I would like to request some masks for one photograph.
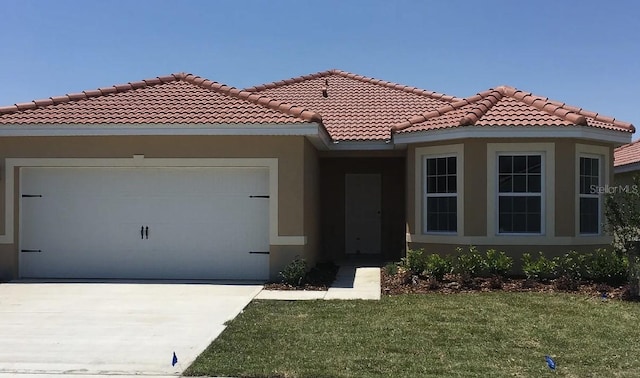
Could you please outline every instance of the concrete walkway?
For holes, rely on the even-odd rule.
[[[262,290],[254,299],[281,300],[314,300],[321,299],[330,300],[334,299],[349,300],[357,299],[372,300],[380,300],[380,268],[374,267],[359,267],[351,265],[342,265],[339,269],[335,281],[327,291],[277,290]]]

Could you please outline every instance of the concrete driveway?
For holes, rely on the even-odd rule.
[[[19,374],[69,374],[178,375],[224,330],[224,323],[237,315],[262,288],[256,284],[121,283],[0,283],[0,376]],[[171,365],[174,350],[178,359],[176,366]]]

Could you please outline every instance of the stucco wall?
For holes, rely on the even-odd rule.
[[[576,186],[576,144],[606,147],[609,151],[609,161],[612,162],[612,147],[606,144],[574,139],[553,139],[549,138],[531,139],[497,138],[493,139],[474,139],[418,144],[408,146],[407,159],[407,233],[413,235],[421,235],[420,225],[416,224],[416,213],[421,211],[422,202],[416,203],[416,187],[421,190],[421,180],[417,187],[415,181],[422,178],[416,176],[416,149],[423,147],[442,146],[457,144],[463,144],[464,165],[464,211],[463,236],[468,240],[473,240],[475,244],[498,245],[500,236],[490,235],[487,219],[488,203],[487,184],[488,186],[487,157],[488,145],[496,143],[518,145],[544,144],[553,143],[554,162],[547,160],[546,164],[554,164],[555,170],[553,176],[555,183],[552,202],[555,208],[553,216],[555,222],[552,231],[554,240],[558,240],[557,249],[566,251],[572,245],[586,244],[590,250],[592,245],[603,245],[592,238],[576,236],[576,204],[575,200]],[[455,235],[446,243],[428,242],[429,235],[424,235],[421,240],[415,240],[410,245],[425,247],[431,245],[441,247],[447,244],[453,251]],[[535,241],[545,236],[526,236],[528,245],[540,244],[541,250],[554,250],[554,243]],[[508,243],[509,250],[519,250],[519,246],[513,243]],[[612,179],[611,168],[609,178]]]
[[[278,234],[282,236],[306,236],[305,232],[313,230],[313,225],[305,227],[305,184],[310,188],[313,184],[313,173],[310,177],[305,177],[305,166],[312,167],[313,154],[304,137],[290,136],[102,136],[98,137],[24,137],[0,138],[0,162],[7,158],[130,158],[134,155],[143,155],[147,158],[278,158],[278,195],[279,199],[278,214]],[[0,245],[0,280],[17,277],[17,242],[12,245]],[[314,253],[312,249],[307,250],[304,246],[286,246],[286,248],[272,248],[274,254],[271,258],[273,266],[280,259],[279,250],[297,251],[297,254]],[[0,182],[0,208],[4,209],[5,180]],[[14,230],[16,234],[14,240],[18,240],[18,212],[16,211]],[[0,231],[4,233],[4,216],[0,216]],[[3,163],[2,171],[4,176],[8,174],[15,174],[17,179],[17,172],[7,172]],[[305,150],[311,158],[305,161]],[[18,209],[18,202],[16,198],[15,209]],[[15,193],[19,193],[17,186],[17,180]],[[278,272],[271,272],[274,277]]]

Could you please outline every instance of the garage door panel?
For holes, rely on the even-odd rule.
[[[268,194],[268,170],[263,168],[194,168],[190,169],[160,168],[22,168],[21,173],[21,193],[37,191],[42,197],[21,199],[21,249],[42,249],[43,253],[20,253],[21,277],[70,278],[264,279],[268,278],[268,256],[248,253],[268,250],[268,199],[253,199],[248,196]],[[140,227],[149,227],[148,237],[141,238]]]

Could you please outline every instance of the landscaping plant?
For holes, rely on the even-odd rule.
[[[610,234],[614,236],[614,247],[621,256],[626,255],[628,262],[628,272],[627,276],[630,287],[630,295],[634,297],[640,296],[640,186],[640,174],[633,177],[633,185],[621,188],[627,190],[617,190],[607,194],[605,201],[605,213],[607,221],[605,225]]]
[[[297,256],[294,260],[285,267],[279,274],[283,282],[290,285],[295,286],[300,286],[302,285],[307,272],[308,268],[306,260]]]

